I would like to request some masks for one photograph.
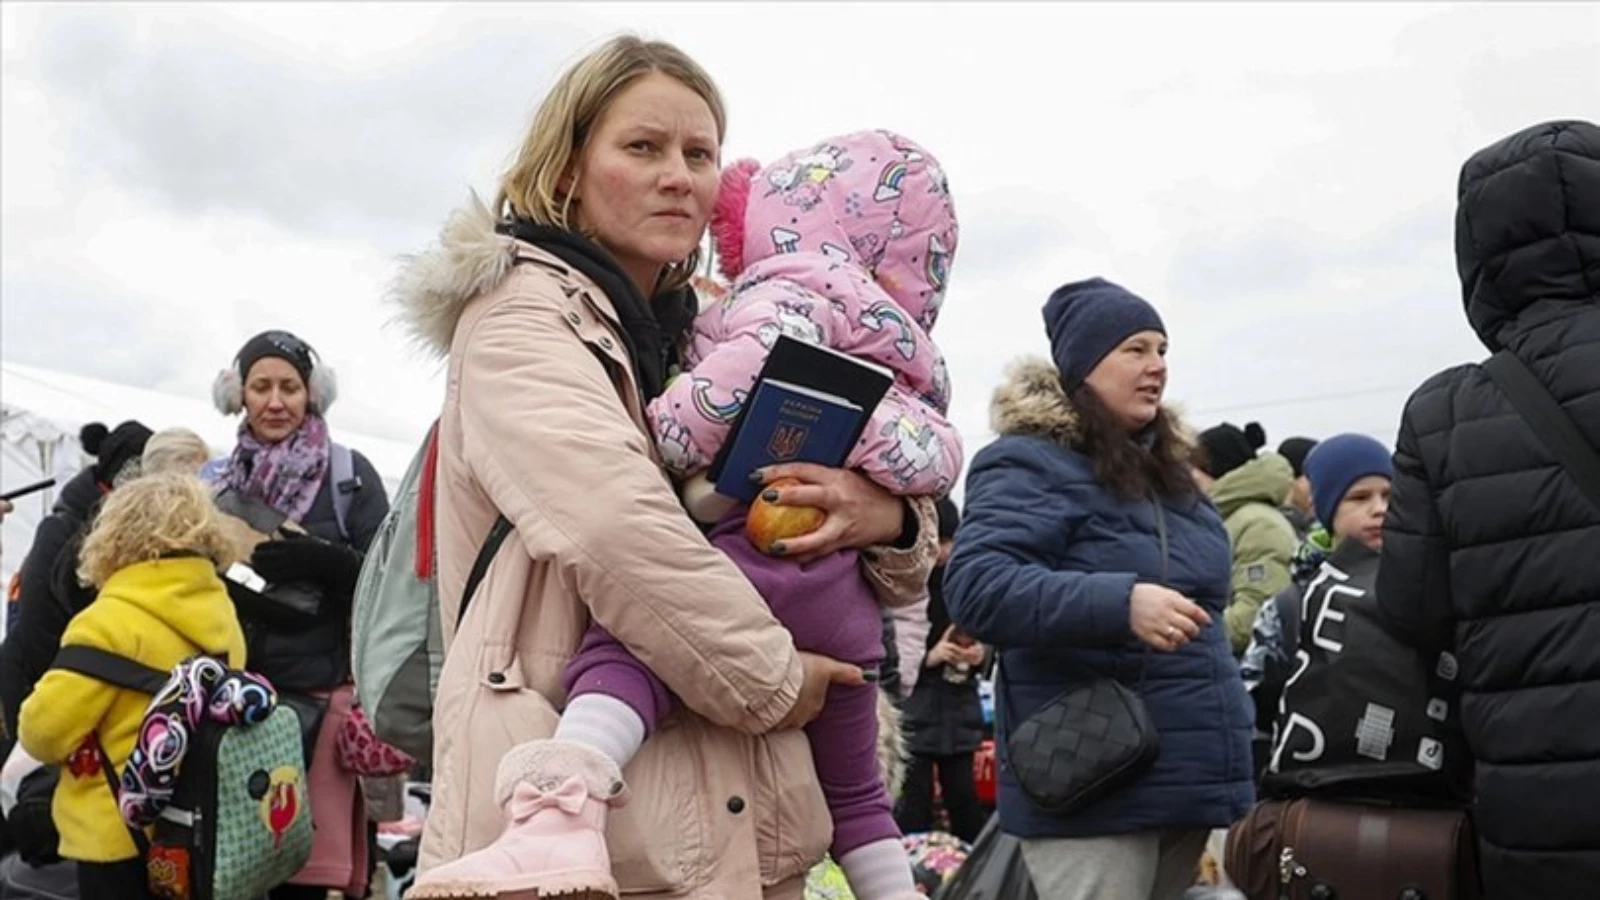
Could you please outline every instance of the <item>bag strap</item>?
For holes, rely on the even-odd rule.
[[[351,449],[339,443],[331,443],[330,460],[332,483],[332,499],[337,524],[341,537],[347,542],[351,539],[347,523],[350,509],[353,503],[354,494],[363,487],[359,478],[355,473],[353,457]]]
[[[436,529],[435,520],[438,458],[439,454],[439,423],[436,419],[428,433],[425,444],[423,466],[420,476],[417,511],[415,575],[420,579],[431,579],[436,573]],[[498,514],[483,542],[468,576],[458,607],[457,626],[464,619],[473,598],[495,557],[514,528],[509,519],[504,514]]]
[[[99,763],[106,780],[114,805],[117,809],[117,816],[121,821],[120,796],[121,792],[119,779],[114,766],[108,755],[96,736],[94,742]],[[149,839],[142,829],[133,826],[122,820],[134,843],[141,859],[148,859],[150,850]]]
[[[1169,536],[1165,510],[1160,498],[1158,496],[1154,501],[1156,525],[1161,557],[1161,585],[1169,588],[1170,560]],[[1152,649],[1147,642],[1142,649],[1138,678],[1134,686],[1141,688],[1145,680]]]
[[[1556,459],[1563,470],[1571,477],[1593,506],[1600,511],[1600,455],[1589,445],[1575,423],[1546,388],[1520,359],[1508,350],[1500,350],[1483,364],[1483,369],[1499,387],[1524,421]]]
[[[74,672],[133,691],[154,695],[164,687],[170,676],[158,670],[118,654],[97,648],[79,645],[70,645],[60,648],[51,667]],[[120,820],[120,800],[121,790],[116,769],[96,734],[94,744],[98,760]],[[149,840],[143,831],[124,822],[142,859],[149,856]]]
[[[1164,587],[1168,586],[1170,571],[1169,537],[1165,509],[1158,498],[1154,503],[1155,509],[1155,517],[1161,556],[1161,580]]]
[[[514,529],[512,524],[508,518],[500,513],[493,524],[470,571],[460,603],[457,624],[463,620],[474,595],[485,576],[492,562],[506,539]]]
[[[1154,502],[1156,527],[1161,556],[1161,580],[1164,587],[1168,583],[1170,567],[1169,536],[1164,508],[1158,497]],[[994,691],[995,701],[996,731],[1001,730],[1001,719],[1010,717],[1001,711],[1006,702],[1005,694],[1002,688],[1002,680],[1007,680],[1003,673],[1003,654],[998,647],[994,649],[995,681]],[[1135,687],[1140,687],[1144,683],[1151,651],[1150,646],[1146,643],[1141,653],[1140,671]],[[996,745],[999,749],[1004,742],[996,740]]]
[[[59,650],[50,667],[70,671],[133,691],[154,696],[165,686],[171,675],[116,653],[89,646],[67,645]]]
[[[415,576],[422,581],[432,581],[437,562],[435,534],[436,483],[439,447],[438,436],[439,423],[437,418],[430,427],[425,444],[422,467],[419,477],[416,521]]]

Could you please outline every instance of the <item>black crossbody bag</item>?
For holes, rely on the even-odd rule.
[[[1100,678],[1062,692],[1017,725],[998,747],[1002,761],[1024,794],[1034,805],[1053,814],[1070,814],[1088,806],[1123,787],[1150,768],[1160,754],[1159,736],[1138,690],[1144,682],[1150,651],[1147,644],[1142,652],[1138,680],[1132,689],[1115,678]],[[1163,584],[1167,580],[1169,557],[1165,513],[1156,501],[1156,519],[1162,554]],[[997,711],[1006,719],[1003,687],[997,690]],[[1006,678],[1000,664],[1000,680]]]

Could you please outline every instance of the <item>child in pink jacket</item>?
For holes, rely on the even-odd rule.
[[[944,495],[951,489],[962,464],[961,440],[945,416],[950,390],[944,361],[928,333],[937,318],[957,241],[957,223],[942,171],[931,155],[905,138],[883,131],[865,131],[821,142],[764,168],[746,160],[727,169],[711,227],[723,270],[733,283],[729,297],[700,313],[684,371],[648,409],[664,461],[675,474],[701,484],[778,335],[785,334],[877,362],[893,370],[896,380],[846,464],[898,495]],[[835,824],[832,851],[860,900],[918,897],[877,762],[877,688],[869,685],[831,687],[823,713],[807,729],[819,780]],[[760,553],[742,533],[746,509],[727,503],[690,502],[691,512],[711,525],[710,540],[738,564],[803,650],[820,653],[873,670],[885,657],[878,604],[853,551],[802,564]],[[673,702],[659,678],[604,630],[592,626],[564,678],[570,700],[555,738],[588,744],[625,766]]]

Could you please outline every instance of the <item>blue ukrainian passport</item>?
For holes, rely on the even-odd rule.
[[[752,471],[783,462],[806,462],[833,467],[842,466],[893,381],[888,369],[827,348],[780,335],[710,472],[717,493],[747,503],[752,502],[761,488],[748,479]]]

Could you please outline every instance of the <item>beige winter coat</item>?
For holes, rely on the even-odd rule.
[[[545,252],[494,233],[488,211],[475,198],[448,221],[437,249],[410,262],[396,288],[409,324],[437,353],[448,353],[448,384],[440,426],[438,527],[439,583],[448,651],[435,704],[434,792],[420,863],[426,868],[490,843],[502,819],[492,797],[498,760],[520,742],[551,736],[564,698],[560,675],[592,616],[646,663],[682,701],[626,770],[633,800],[610,818],[608,837],[615,874],[623,892],[648,897],[753,898],[762,884],[784,890],[824,855],[832,830],[802,732],[760,735],[786,715],[797,697],[802,671],[790,638],[738,570],[705,540],[684,513],[655,453],[612,304],[593,282]],[[869,572],[883,592],[905,601],[921,593],[935,553],[936,527],[931,502],[916,502],[920,539],[911,551],[871,551]],[[516,525],[463,621],[455,623],[455,603],[498,510]]]

